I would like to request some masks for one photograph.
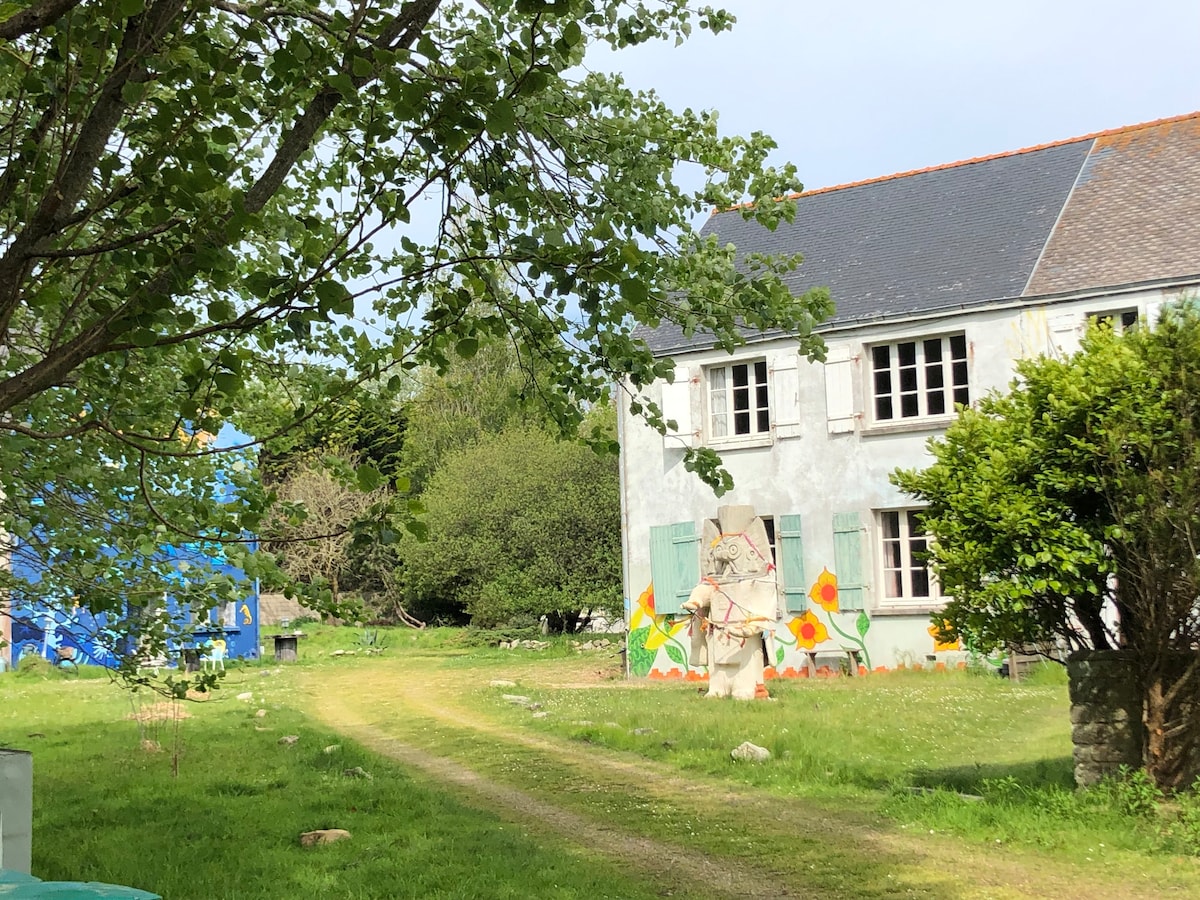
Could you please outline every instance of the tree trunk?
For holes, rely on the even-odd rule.
[[[1198,701],[1197,654],[1170,654],[1150,666],[1144,693],[1144,720],[1146,732],[1145,767],[1155,784],[1167,794],[1188,789],[1200,778],[1200,705]]]

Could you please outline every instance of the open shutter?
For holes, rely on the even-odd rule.
[[[650,554],[656,613],[660,614],[681,612],[681,604],[687,600],[692,590],[699,582],[699,540],[694,523],[684,522],[663,526],[651,526],[650,531]]]
[[[833,518],[834,546],[834,557],[838,582],[839,609],[843,611],[864,610],[865,579],[863,560],[863,529],[858,512],[836,513]]]
[[[1083,318],[1077,313],[1062,313],[1052,317],[1049,321],[1049,338],[1050,342],[1049,355],[1062,359],[1071,356],[1080,349]]]
[[[854,363],[849,344],[829,347],[824,368],[828,429],[829,433],[842,433],[854,431],[855,413],[853,397],[853,385]]]
[[[665,421],[675,421],[677,428],[669,429],[664,437],[664,448],[696,447],[699,443],[698,426],[693,422],[692,409],[692,381],[689,369],[683,366],[675,368],[674,381],[670,383],[663,381],[661,407]]]
[[[786,611],[803,612],[807,607],[807,583],[804,573],[803,550],[801,527],[801,517],[797,515],[784,515],[779,518],[779,527],[777,536],[779,561],[778,572],[782,584]]]
[[[771,364],[772,384],[770,398],[772,419],[774,423],[776,436],[781,439],[799,436],[800,432],[799,374],[796,353],[787,353],[776,356]]]

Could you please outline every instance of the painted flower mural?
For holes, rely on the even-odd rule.
[[[630,624],[630,630],[636,630],[643,626],[643,620],[648,618],[652,621],[655,615],[653,584],[649,584],[639,596],[636,607],[632,612]]]
[[[664,617],[655,619],[644,645],[647,650],[655,650],[674,638],[683,630],[689,626],[690,622],[689,618],[674,620]]]
[[[809,595],[810,599],[828,612],[837,612],[839,608],[838,587],[836,575],[830,572],[826,567],[822,572],[810,590]]]
[[[952,640],[947,640],[942,636],[946,633],[943,629],[949,629],[950,625],[949,621],[944,621],[941,627],[935,624],[930,626],[927,631],[933,639],[934,647],[934,652],[952,651],[956,651],[960,649],[958,638],[956,637]]]
[[[691,624],[691,617],[675,619],[667,615],[655,614],[653,586],[651,583],[640,595],[630,617],[630,630],[627,641],[631,675],[642,677],[651,673],[659,650],[663,648],[670,662],[685,672],[689,671],[687,651],[676,636]]]
[[[810,609],[802,614],[791,619],[787,626],[794,636],[798,647],[812,650],[818,644],[828,640],[829,635],[825,624],[820,621]]]

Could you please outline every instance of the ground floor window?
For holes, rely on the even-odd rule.
[[[925,604],[941,600],[938,585],[926,562],[929,540],[920,523],[920,509],[897,509],[877,512],[881,574],[881,598],[884,603],[902,604],[906,603]]]

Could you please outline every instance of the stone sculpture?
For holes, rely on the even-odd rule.
[[[692,664],[709,666],[709,697],[730,697],[747,701],[765,693],[763,675],[778,608],[776,578],[766,527],[750,505],[719,507],[717,520],[707,520],[703,527],[701,559],[702,578],[682,607],[699,620],[692,625]]]

